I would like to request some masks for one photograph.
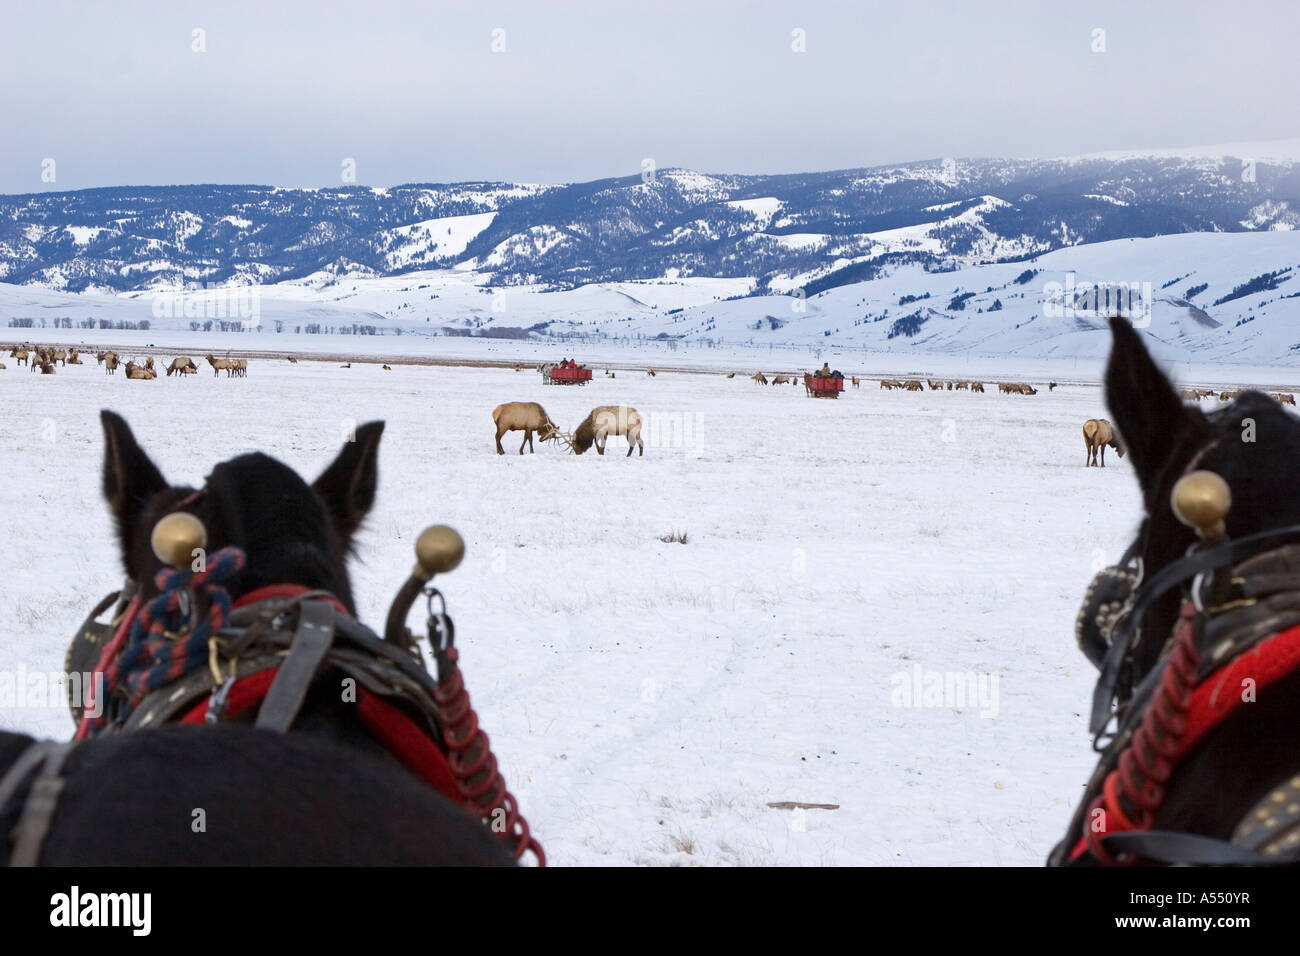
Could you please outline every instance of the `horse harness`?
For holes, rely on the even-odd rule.
[[[1245,682],[1260,690],[1300,670],[1300,524],[1229,540],[1224,532],[1205,535],[1186,554],[1147,579],[1142,561],[1150,520],[1120,562],[1099,572],[1088,589],[1076,622],[1076,637],[1084,654],[1100,670],[1089,723],[1100,758],[1065,837],[1052,851],[1047,865],[1123,865],[1139,862],[1224,865],[1295,863],[1300,857],[1300,773],[1262,798],[1236,826],[1229,840],[1151,828],[1177,764],[1246,701]],[[1138,681],[1133,657],[1140,642],[1140,622],[1148,610],[1179,587],[1182,593],[1179,617],[1155,667]]]
[[[69,704],[79,728],[75,740],[65,743],[34,741],[0,779],[0,810],[11,802],[30,778],[31,782],[11,838],[10,866],[36,866],[64,784],[63,765],[81,742],[101,732],[128,733],[173,723],[206,724],[251,717],[254,728],[277,733],[289,732],[317,675],[331,667],[353,683],[349,689],[363,724],[388,752],[443,795],[485,821],[517,859],[529,851],[545,866],[545,855],[508,792],[465,689],[445,600],[417,569],[393,601],[384,638],[355,619],[331,593],[282,584],[252,592],[234,604],[228,617],[209,639],[206,666],[191,667],[156,689],[132,696],[119,683],[104,701],[94,701],[99,723],[70,693]],[[129,584],[97,605],[74,637],[65,663],[68,673],[103,672],[119,657],[137,619],[148,611]],[[436,669],[432,675],[404,618],[420,593],[427,597],[429,642]],[[179,605],[191,631],[205,595],[187,590]],[[96,620],[110,606],[116,607],[109,623]]]

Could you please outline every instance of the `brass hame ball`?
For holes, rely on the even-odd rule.
[[[195,516],[186,512],[174,512],[160,519],[155,525],[151,535],[151,546],[159,560],[174,568],[181,569],[190,567],[194,557],[194,550],[205,548],[207,541],[206,530],[202,522]]]
[[[419,535],[415,548],[417,559],[417,575],[427,577],[450,572],[460,564],[465,552],[465,542],[457,531],[445,525],[436,525],[427,528]]]
[[[1188,473],[1176,483],[1171,495],[1171,505],[1175,514],[1182,523],[1194,528],[1204,537],[1216,537],[1225,533],[1225,520],[1231,508],[1232,500],[1230,487],[1222,477],[1212,471],[1201,470]]]

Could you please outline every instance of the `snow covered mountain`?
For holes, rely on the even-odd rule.
[[[620,348],[649,343],[768,355],[773,349],[820,350],[860,363],[867,353],[1042,358],[1101,358],[1110,346],[1104,318],[1119,307],[1148,332],[1153,352],[1166,361],[1300,368],[1300,231],[1274,230],[1265,232],[1197,233],[1076,245],[1017,262],[977,264],[940,272],[915,263],[888,267],[881,276],[808,294],[801,288],[752,294],[752,278],[677,278],[589,284],[571,289],[491,286],[482,274],[462,269],[423,270],[395,276],[342,278],[324,270],[297,281],[186,294],[148,292],[79,294],[0,283],[0,323],[12,338],[86,342],[122,340],[121,331],[147,330],[147,339],[226,334],[222,347],[269,349],[315,348],[332,334],[350,337],[334,347],[436,355],[450,347],[447,335],[480,337],[525,350]],[[236,312],[254,304],[257,321],[245,329]],[[356,335],[402,336],[364,345]]]
[[[1087,243],[1185,233],[1279,231],[1300,226],[1300,150],[1257,147],[1114,154],[1050,160],[946,159],[867,169],[771,176],[706,175],[681,169],[579,184],[549,186],[493,183],[292,189],[252,186],[123,187],[0,197],[0,282],[71,291],[117,292],[189,288],[215,284],[267,284],[306,278],[366,279],[443,268],[475,273],[490,285],[572,289],[586,284],[697,277],[749,278],[756,293],[803,291],[810,295],[912,266],[932,271],[1027,258]]]

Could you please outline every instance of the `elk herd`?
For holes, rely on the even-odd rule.
[[[25,346],[10,346],[9,357],[16,359],[18,366],[26,364],[34,372],[39,370],[42,374],[54,374],[56,366],[83,365],[79,349],[74,347],[64,348],[49,346]],[[95,352],[98,365],[103,367],[106,374],[113,375],[122,367],[128,380],[151,380],[158,377],[154,356],[128,360],[124,364],[118,352],[108,350]],[[225,358],[205,357],[217,377],[223,369],[228,377],[247,377],[247,359],[232,359],[228,354]],[[165,374],[182,376],[198,374],[198,367],[189,356],[178,356],[165,368]],[[0,362],[0,371],[7,367]]]
[[[1180,396],[1184,401],[1193,402],[1199,402],[1204,399],[1216,399],[1221,402],[1226,403],[1236,399],[1245,389],[1237,389],[1218,392],[1206,389],[1193,388],[1180,390]],[[1268,392],[1270,396],[1280,403],[1296,407],[1296,401],[1292,393],[1282,392]]]

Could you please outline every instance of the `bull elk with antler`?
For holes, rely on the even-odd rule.
[[[500,439],[509,431],[524,431],[524,438],[519,452],[521,456],[526,445],[529,449],[530,453],[534,453],[533,432],[543,442],[559,438],[558,429],[540,404],[531,402],[509,402],[497,406],[493,411],[492,415],[496,428],[496,447],[498,454],[505,455]]]
[[[640,435],[643,420],[638,411],[628,406],[599,406],[593,410],[571,435],[556,432],[553,437],[565,442],[574,454],[582,454],[594,445],[599,455],[603,456],[608,436],[626,436],[629,445],[627,457],[631,457],[634,446],[641,457],[644,453],[644,445]]]

